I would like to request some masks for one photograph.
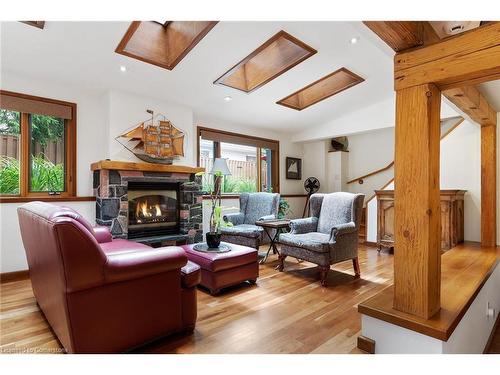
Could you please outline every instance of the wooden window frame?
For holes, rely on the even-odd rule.
[[[65,151],[65,190],[56,195],[50,195],[49,192],[30,192],[29,182],[30,166],[29,167],[30,155],[30,142],[29,119],[30,113],[20,112],[20,148],[19,152],[20,172],[20,187],[18,195],[0,195],[0,202],[25,202],[33,200],[56,201],[60,201],[64,199],[70,200],[76,197],[76,168],[77,146],[76,142],[77,132],[77,104],[69,102],[36,96],[2,90],[0,90],[0,94],[47,103],[67,106],[71,108],[71,119],[65,119],[64,143]]]
[[[257,187],[260,192],[261,185],[260,156],[262,148],[271,148],[271,167],[272,191],[275,193],[279,193],[280,189],[280,164],[279,141],[271,139],[258,137],[225,131],[201,126],[197,126],[196,149],[197,147],[197,166],[200,166],[200,140],[204,132],[209,132],[215,140],[211,139],[214,143],[214,158],[222,157],[221,156],[220,142],[246,145],[256,147],[257,149]],[[230,193],[229,194],[234,195],[234,193]]]

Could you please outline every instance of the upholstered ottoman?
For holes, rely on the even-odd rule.
[[[199,265],[201,269],[201,285],[209,289],[211,294],[215,295],[223,288],[241,283],[247,281],[254,284],[259,276],[258,251],[254,248],[233,244],[227,244],[231,247],[231,251],[223,253],[210,253],[197,251],[193,249],[194,244],[182,246],[189,260]]]

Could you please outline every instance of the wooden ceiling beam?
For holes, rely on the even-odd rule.
[[[397,54],[394,59],[395,75],[395,89],[397,90],[429,83],[435,83],[441,90],[489,81],[500,78],[500,22],[496,22],[471,30],[430,45]]]
[[[424,34],[423,23],[419,21],[363,21],[363,23],[382,39],[387,44],[395,51],[397,52],[418,46],[423,45],[424,41]]]
[[[395,56],[394,63],[395,71],[401,71],[434,62],[441,59],[461,54],[466,56],[487,49],[500,45],[500,22],[494,22],[487,25],[447,38],[443,39],[438,42],[427,45],[407,51],[400,52]]]
[[[441,93],[450,101],[470,117],[473,121],[482,126],[496,125],[497,119],[496,111],[490,105],[484,95],[480,93],[478,89],[474,86],[463,86],[444,91]]]
[[[401,22],[378,21],[376,22],[363,22],[368,27],[397,52],[421,46],[425,46],[429,49],[429,45],[441,42],[440,38],[429,23],[425,21]],[[459,86],[442,92],[443,95],[478,124],[482,126],[492,125],[496,124],[496,111],[489,103],[485,96],[474,86]],[[400,66],[395,70],[403,70],[409,62],[415,62],[415,53],[419,53],[419,49],[409,51],[407,55],[408,62],[400,53]],[[488,31],[483,34],[488,34],[489,38],[485,38],[483,42],[484,46],[490,46],[498,41],[499,35]],[[435,52],[440,49],[439,44],[432,48]],[[498,31],[498,25],[492,25],[493,23],[488,24]],[[432,53],[427,56],[432,59]],[[470,41],[473,38],[466,38]],[[432,60],[424,60],[428,62]]]

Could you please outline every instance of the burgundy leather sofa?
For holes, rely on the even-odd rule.
[[[153,248],[127,240],[117,239],[113,240],[107,227],[94,227],[79,214],[72,209],[41,202],[32,202],[17,208],[23,243],[26,251],[33,291],[39,305],[64,348],[70,353],[100,353],[123,352],[172,333],[194,329],[197,315],[196,286],[200,280],[200,269],[196,264],[189,262],[182,248],[174,247]]]

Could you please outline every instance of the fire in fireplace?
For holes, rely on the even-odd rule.
[[[157,235],[175,234],[179,233],[179,183],[149,182],[135,182],[129,181],[128,190],[128,205],[129,209],[128,228],[128,238],[134,238]]]

